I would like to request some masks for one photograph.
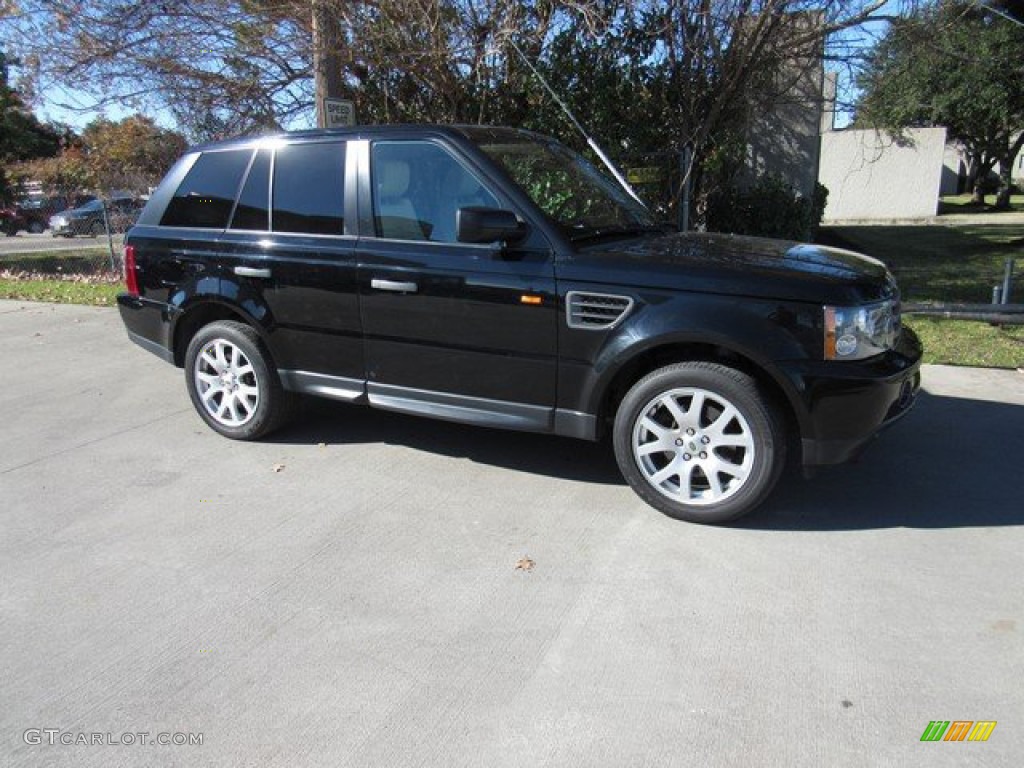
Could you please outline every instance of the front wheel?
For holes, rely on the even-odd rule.
[[[785,462],[785,439],[778,415],[753,378],[744,373],[719,364],[707,362],[684,362],[661,368],[644,377],[629,390],[617,411],[614,427],[614,448],[619,467],[632,489],[648,503],[671,517],[698,523],[718,523],[732,520],[754,509],[771,493]]]
[[[253,440],[270,433],[285,422],[291,410],[292,395],[283,389],[270,357],[255,330],[241,322],[221,321],[204,326],[193,338],[187,348],[185,365],[186,385],[194,407],[207,424],[221,435],[237,440]]]

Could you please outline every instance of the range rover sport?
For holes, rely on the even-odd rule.
[[[117,301],[131,340],[185,371],[186,388],[199,415],[213,430],[232,439],[258,439],[286,422],[296,395],[313,395],[440,419],[596,440],[609,432],[621,474],[642,499],[672,517],[706,523],[729,521],[753,509],[770,494],[791,451],[806,466],[840,463],[854,456],[879,430],[908,411],[919,389],[920,345],[911,330],[901,327],[899,290],[884,264],[856,253],[810,245],[728,235],[672,232],[589,162],[551,139],[520,130],[482,127],[391,126],[295,133],[227,141],[191,149],[172,168],[125,239],[126,292]]]

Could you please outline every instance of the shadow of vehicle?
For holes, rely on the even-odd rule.
[[[923,391],[915,409],[899,424],[882,434],[877,445],[869,446],[862,459],[851,465],[824,469],[807,482],[782,482],[766,505],[736,524],[743,529],[833,531],[903,527],[916,528],[944,528],[1024,525],[1024,481],[1024,406],[997,402],[930,395]]]
[[[289,427],[266,438],[270,442],[289,444],[346,444],[379,443],[397,445],[527,473],[601,484],[625,485],[617,467],[610,444],[604,442],[596,443],[548,435],[483,428],[406,415],[312,398],[307,398],[299,418]]]
[[[1024,470],[1024,406],[937,396],[922,392],[918,405],[902,422],[882,434],[857,463],[822,469],[806,482],[793,472],[784,476],[767,503],[733,525],[750,530],[837,531],[901,527],[928,528],[1024,525],[1023,484],[1017,479]],[[608,442],[594,443],[544,435],[484,429],[311,399],[300,419],[268,440],[283,444],[340,444],[381,443],[404,446],[521,472],[605,485],[624,485]]]

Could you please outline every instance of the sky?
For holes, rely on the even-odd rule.
[[[44,122],[52,121],[69,125],[78,132],[95,119],[102,117],[117,121],[137,113],[138,109],[125,107],[118,105],[109,105],[101,109],[69,109],[60,105],[65,104],[76,106],[90,103],[91,99],[87,93],[70,89],[60,89],[52,88],[42,94],[40,99],[34,110],[37,117]],[[144,113],[154,119],[162,128],[176,128],[173,117],[165,111],[148,109]]]

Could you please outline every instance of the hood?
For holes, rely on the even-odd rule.
[[[875,301],[896,294],[895,282],[882,262],[855,252],[818,245],[735,235],[699,233],[674,233],[639,238],[582,248],[559,265],[559,277],[563,279],[614,283],[638,287],[669,288],[692,291],[846,305]]]

